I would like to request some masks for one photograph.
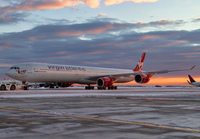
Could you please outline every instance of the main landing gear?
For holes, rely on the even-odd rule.
[[[94,90],[94,86],[92,86],[88,85],[90,86],[85,86],[85,90]]]
[[[117,86],[111,86],[107,88],[109,89],[107,90],[117,90]],[[98,90],[106,90],[106,87],[98,87]]]
[[[111,86],[107,88],[109,89],[107,90],[117,90],[117,86]]]
[[[93,86],[87,85],[89,86],[85,86],[85,90],[94,90],[94,86]],[[109,91],[110,90],[117,90],[117,86],[109,86],[111,87],[107,87]],[[101,87],[97,86],[97,89],[100,90],[106,90],[106,86],[105,88],[104,86],[102,87]]]
[[[23,86],[22,89],[25,90],[29,90],[29,87],[28,82],[24,81],[22,81]]]

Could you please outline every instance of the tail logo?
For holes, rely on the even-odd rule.
[[[142,71],[143,67],[143,65],[146,53],[144,52],[141,57],[137,65],[133,70],[134,71]]]
[[[20,72],[20,68],[18,71],[17,69],[18,74],[25,75],[26,71],[27,70],[21,70]]]
[[[138,63],[138,68],[142,70],[143,68],[143,64],[144,60],[143,62],[141,58],[140,61]]]

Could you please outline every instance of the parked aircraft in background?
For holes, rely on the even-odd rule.
[[[54,85],[62,87],[68,87],[74,83],[83,84],[84,84],[88,85],[84,88],[87,89],[94,89],[94,86],[90,86],[93,84],[97,84],[99,90],[100,89],[106,89],[106,87],[109,89],[117,89],[117,86],[112,85],[115,83],[124,83],[129,82],[134,80],[138,83],[148,83],[151,77],[156,74],[161,74],[170,72],[179,71],[192,70],[195,66],[189,69],[167,70],[162,70],[150,72],[142,71],[143,67],[143,65],[146,53],[143,53],[138,63],[134,69],[133,70],[117,69],[109,68],[89,67],[83,66],[61,65],[50,64],[34,63],[27,63],[15,65],[10,68],[5,74],[10,77],[14,79],[22,81],[25,85],[26,82],[40,82],[40,83],[44,82],[47,86],[54,87]]]
[[[192,85],[200,87],[200,82],[196,82],[189,74],[188,76],[190,80],[190,81],[187,80],[190,85]]]

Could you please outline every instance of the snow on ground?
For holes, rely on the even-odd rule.
[[[184,87],[180,88],[150,88],[144,87],[146,88],[137,87],[139,88],[120,88],[117,90],[85,90],[82,88],[78,88],[58,89],[37,89],[25,90],[5,91],[0,91],[0,98],[21,98],[40,97],[157,97],[161,96],[165,97],[186,96],[191,96],[200,95],[200,88],[191,88],[193,87],[187,88]]]

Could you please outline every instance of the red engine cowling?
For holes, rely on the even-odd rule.
[[[139,75],[135,75],[135,81],[138,83],[148,83],[150,79],[150,77],[146,74],[137,74]]]
[[[102,77],[104,78],[98,78],[97,81],[97,85],[100,87],[109,87],[113,85],[113,83],[112,79],[111,79],[107,77]]]
[[[69,87],[74,83],[58,83],[56,84],[60,87]]]

